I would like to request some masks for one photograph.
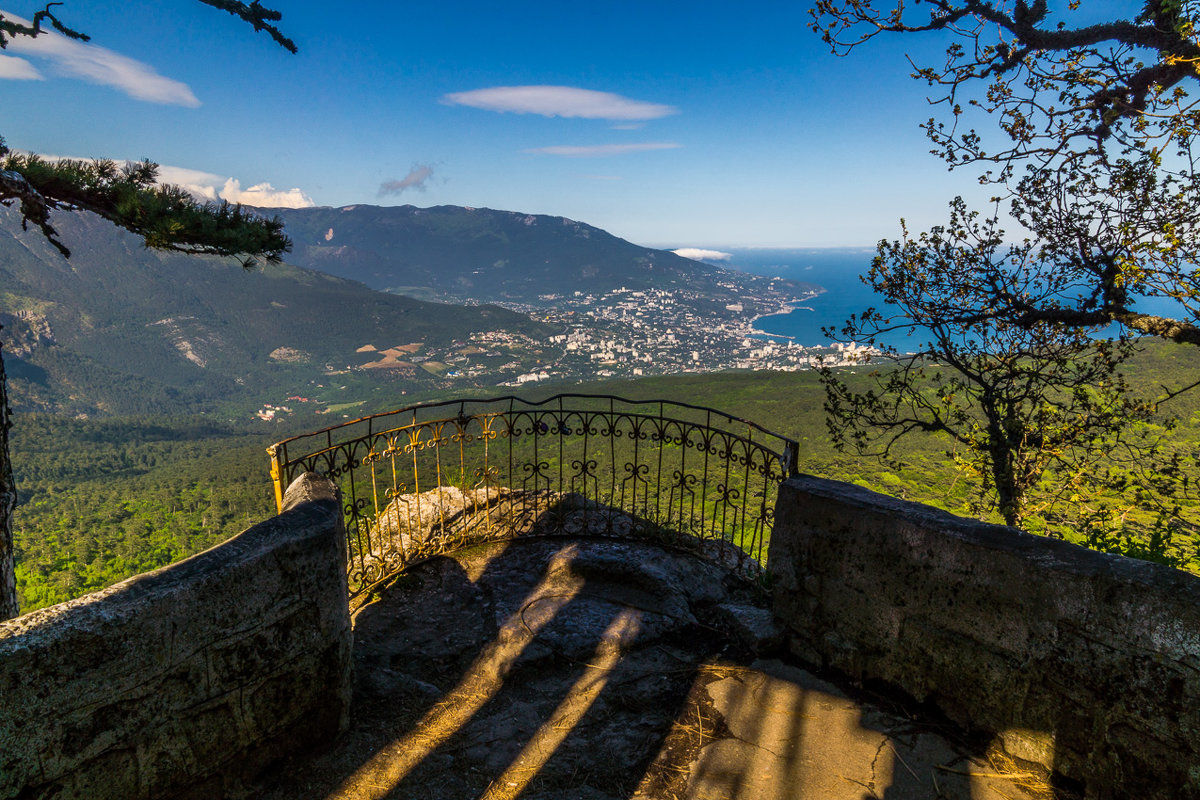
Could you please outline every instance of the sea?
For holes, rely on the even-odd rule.
[[[852,314],[859,314],[869,307],[881,307],[881,300],[860,278],[869,271],[872,259],[877,254],[873,247],[854,248],[781,248],[722,249],[732,256],[727,260],[708,262],[755,274],[789,279],[814,284],[822,288],[824,292],[799,304],[789,313],[765,316],[757,320],[756,327],[766,338],[785,338],[803,346],[827,346],[831,342],[822,332],[823,328],[841,328]],[[884,337],[882,342],[900,347],[906,343],[906,337],[900,335],[889,338]]]
[[[786,278],[818,285],[826,291],[816,297],[800,303],[789,313],[761,317],[755,324],[764,339],[786,339],[805,346],[827,346],[831,342],[822,332],[823,328],[841,328],[851,314],[860,314],[869,307],[885,311],[888,307],[861,279],[869,270],[876,251],[874,247],[854,248],[800,248],[788,249],[766,248],[750,249],[726,248],[721,251],[732,255],[728,260],[707,262],[760,275]],[[1136,307],[1139,311],[1173,317],[1191,318],[1191,313],[1170,298],[1142,298]],[[921,331],[913,334],[895,333],[879,337],[878,342],[897,348],[901,353],[919,350]],[[1094,334],[1098,338],[1115,337],[1120,333],[1119,326],[1115,324]]]

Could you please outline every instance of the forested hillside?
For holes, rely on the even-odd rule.
[[[137,238],[90,214],[57,214],[55,224],[73,252],[67,260],[38,233],[22,230],[16,211],[0,207],[0,314],[13,403],[17,408],[93,414],[187,413],[242,402],[254,408],[266,397],[281,399],[308,392],[327,375],[377,359],[375,352],[356,352],[367,344],[379,350],[419,342],[426,351],[448,346],[477,332],[498,331],[540,339],[556,329],[495,306],[450,306],[374,291],[356,282],[283,264],[244,269],[232,261],[147,250]],[[374,370],[340,380],[413,389],[438,386],[437,377],[427,370]]]
[[[16,521],[17,578],[26,610],[64,600],[209,547],[274,512],[265,447],[291,434],[324,426],[320,416],[294,420],[288,424],[235,424],[197,417],[132,417],[104,420],[76,420],[54,415],[25,415],[14,432],[13,457],[22,498]],[[737,372],[646,379],[537,389],[538,396],[565,389],[615,394],[635,399],[660,398],[705,404],[761,423],[801,442],[800,471],[850,481],[899,497],[928,503],[965,515],[980,515],[978,477],[957,470],[948,442],[932,436],[907,442],[892,465],[836,451],[829,442],[822,405],[825,397],[814,373]],[[1132,484],[1128,498],[1111,498],[1126,509],[1123,527],[1089,529],[1076,524],[1077,517],[1054,508],[1032,518],[1030,528],[1101,549],[1141,557],[1200,572],[1200,540],[1184,529],[1167,536],[1154,530],[1152,514]],[[1196,357],[1186,348],[1155,344],[1131,365],[1130,380],[1149,391],[1200,373]],[[1200,393],[1190,393],[1165,405],[1157,430],[1173,442],[1170,452],[1194,455],[1200,447]],[[419,398],[390,396],[362,404],[361,413],[389,410]],[[1200,503],[1184,489],[1177,497],[1193,521],[1200,515]],[[1112,464],[1115,469],[1154,469],[1168,465]]]
[[[274,437],[266,433],[184,417],[129,418],[101,421],[79,421],[59,416],[26,414],[15,429],[12,447],[20,497],[15,530],[18,588],[24,610],[52,604],[108,585],[123,578],[164,565],[218,543],[270,515],[274,510],[264,448]]]

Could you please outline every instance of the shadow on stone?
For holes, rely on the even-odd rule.
[[[524,538],[469,547],[416,564],[358,611],[355,621],[355,691],[351,731],[326,754],[287,766],[264,783],[263,799],[434,798],[441,800],[680,798],[835,798],[989,798],[1037,796],[1008,783],[999,795],[978,777],[988,766],[970,759],[961,746],[877,704],[867,704],[795,665],[772,659],[781,641],[758,587],[724,566],[689,553],[617,538]],[[569,498],[556,509],[557,525],[581,512],[583,523],[599,510],[571,504]]]

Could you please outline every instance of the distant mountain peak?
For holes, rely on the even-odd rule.
[[[536,303],[538,295],[568,291],[607,291],[622,285],[642,289],[686,286],[703,292],[722,270],[666,251],[638,246],[586,223],[559,216],[487,208],[441,205],[428,207],[357,204],[340,208],[275,209],[297,246],[288,261],[363,282],[375,288],[478,301],[501,300]]]

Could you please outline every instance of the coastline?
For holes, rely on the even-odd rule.
[[[822,288],[820,290],[810,293],[803,297],[792,299],[780,304],[776,309],[751,317],[747,323],[748,337],[757,338],[795,340],[797,336],[790,334],[779,334],[766,331],[758,326],[759,320],[768,317],[788,315],[798,310],[815,311],[812,307],[799,305],[826,293],[826,289]]]

